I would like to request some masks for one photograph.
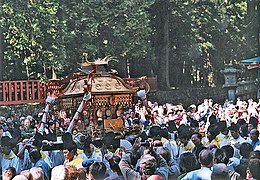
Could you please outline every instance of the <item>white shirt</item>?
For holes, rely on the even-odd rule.
[[[234,146],[236,143],[241,144],[248,141],[246,141],[246,140],[239,135],[240,136],[236,139],[232,138],[230,142],[231,145],[234,149],[234,157],[238,158],[239,160],[241,158],[240,151],[239,149],[238,149]]]

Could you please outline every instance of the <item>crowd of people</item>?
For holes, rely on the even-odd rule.
[[[227,101],[223,104],[216,103],[211,99],[205,99],[202,103],[197,105],[193,104],[186,108],[181,104],[173,104],[169,103],[161,105],[149,101],[144,106],[140,103],[130,108],[125,109],[121,117],[124,128],[121,132],[108,131],[104,134],[102,139],[97,139],[78,131],[74,131],[76,119],[66,117],[66,112],[57,119],[50,114],[48,119],[44,124],[44,132],[39,133],[39,128],[43,123],[38,116],[27,115],[18,119],[11,117],[0,117],[0,166],[3,180],[21,180],[25,179],[34,180],[104,180],[168,180],[181,179],[185,180],[202,179],[222,180],[235,179],[260,180],[260,145],[259,136],[260,110],[260,99],[255,101],[251,99],[245,101],[239,100],[235,102]],[[90,120],[83,118],[79,120],[84,124],[89,124]],[[61,137],[57,136],[59,131],[63,132]]]

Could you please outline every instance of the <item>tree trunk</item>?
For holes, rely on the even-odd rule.
[[[165,61],[165,66],[161,68],[165,69],[165,81],[166,89],[168,89],[170,88],[169,77],[169,50],[170,52],[169,45],[169,2],[168,0],[165,4],[166,14],[163,30],[164,34],[163,42],[164,46],[163,50],[164,56],[162,56],[162,60]]]
[[[260,39],[259,35],[260,31],[260,23],[259,25],[260,16],[259,9],[258,9],[260,6],[260,0],[248,0],[247,3],[247,25],[248,23],[247,30],[246,30],[249,41],[248,40],[249,48],[251,45],[251,51],[252,53],[248,55],[252,57],[256,55],[256,54],[259,55],[260,51]]]
[[[260,56],[260,27],[259,23],[257,24],[258,26],[258,30],[257,37],[258,45],[257,43],[258,47],[258,50],[257,55]],[[259,12],[260,4],[260,0],[258,0],[257,9],[258,9],[257,14],[257,22],[259,22],[260,22],[260,10]]]
[[[3,73],[4,67],[3,69],[4,54],[3,46],[4,40],[3,31],[1,25],[0,26],[0,80],[3,80]],[[0,7],[2,7],[3,1],[4,0],[0,0]]]
[[[158,0],[155,2],[156,6],[155,8],[157,11],[156,16],[157,14],[156,20],[160,25],[157,27],[159,36],[157,38],[156,43],[157,49],[157,53],[158,67],[157,76],[158,74],[158,88],[162,90],[165,90],[170,89],[169,74],[169,50],[170,52],[169,45],[169,7],[170,3],[169,0]]]
[[[4,40],[2,29],[0,26],[0,80],[3,80],[3,70],[4,68],[3,69],[4,54],[3,46]]]

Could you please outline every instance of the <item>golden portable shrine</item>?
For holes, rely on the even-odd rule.
[[[108,68],[108,63],[112,58],[108,56],[102,59],[98,59],[93,62],[88,61],[85,54],[85,62],[83,62],[77,72],[66,78],[59,80],[51,80],[47,88],[53,90],[58,97],[58,105],[61,111],[74,113],[81,102],[84,95],[87,91],[91,93],[91,99],[85,102],[83,109],[78,118],[78,120],[74,130],[79,131],[90,136],[95,139],[102,138],[103,133],[110,131],[117,132],[124,132],[123,123],[122,119],[124,110],[133,106],[133,99],[135,95],[141,88],[145,89],[146,94],[149,90],[149,84],[143,78],[133,81],[125,81],[117,75],[117,72]],[[86,122],[87,120],[87,124],[85,127]]]

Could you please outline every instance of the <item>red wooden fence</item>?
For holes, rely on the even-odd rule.
[[[45,85],[43,84],[38,80],[22,80],[20,81],[0,81],[0,105],[15,105],[29,103],[42,102],[44,99],[45,90]]]

